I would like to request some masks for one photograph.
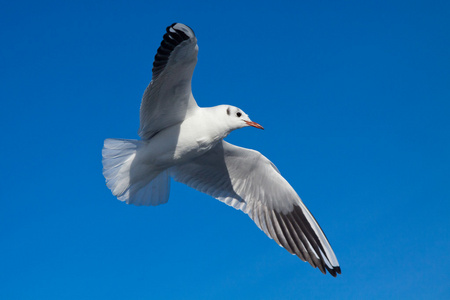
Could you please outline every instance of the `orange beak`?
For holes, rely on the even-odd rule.
[[[264,129],[261,125],[255,122],[249,121],[245,121],[248,125],[259,129]]]

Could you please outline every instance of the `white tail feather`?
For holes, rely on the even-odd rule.
[[[149,166],[143,169],[143,166],[136,164],[135,159],[138,152],[145,144],[145,142],[135,140],[115,139],[105,139],[104,146],[102,152],[103,173],[108,187],[119,200],[124,201],[128,204],[141,205],[159,205],[167,202],[170,190],[170,179],[167,171],[161,172],[153,169]]]

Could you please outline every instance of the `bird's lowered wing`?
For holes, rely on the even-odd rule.
[[[191,81],[194,69],[196,65],[198,49],[197,40],[193,31],[188,26],[178,23],[174,23],[166,29],[167,33],[163,36],[163,40],[157,51],[153,65],[152,74],[152,80],[145,91],[142,99],[140,111],[140,125],[139,134],[142,139],[149,139],[163,129],[181,122],[198,107],[191,91]]]
[[[202,192],[208,194],[233,207],[241,210],[249,215],[261,230],[283,247],[304,261],[308,261],[313,267],[317,267],[325,274],[327,270],[333,276],[340,272],[339,264],[329,243],[319,225],[291,186],[280,174],[275,165],[257,151],[243,148],[221,141],[215,147],[203,155],[187,163],[170,168],[170,174],[174,179]]]

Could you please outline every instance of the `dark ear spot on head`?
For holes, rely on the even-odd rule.
[[[230,115],[230,107],[228,107],[226,113],[227,111],[227,115]]]

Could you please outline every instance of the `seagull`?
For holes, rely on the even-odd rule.
[[[239,147],[223,140],[234,130],[250,126],[259,129],[264,129],[261,125],[252,121],[244,111],[231,105],[221,105],[213,107],[199,107],[192,94],[191,81],[197,61],[198,48],[196,36],[191,28],[181,23],[174,23],[168,27],[155,57],[152,70],[152,80],[144,92],[140,109],[140,127],[138,133],[142,140],[106,139],[102,151],[103,174],[106,180],[106,185],[119,200],[135,205],[155,206],[168,202],[170,190],[170,178],[211,196],[247,214],[266,235],[288,251],[319,270],[325,275],[327,271],[334,277],[341,273],[338,261],[325,235],[319,225],[290,184],[284,179],[275,165],[258,151]]]

